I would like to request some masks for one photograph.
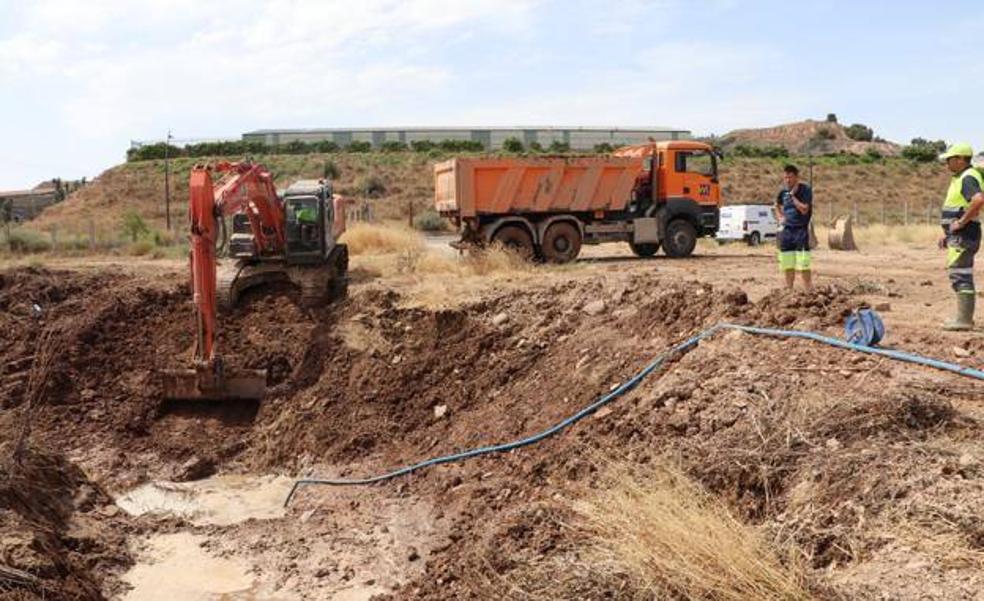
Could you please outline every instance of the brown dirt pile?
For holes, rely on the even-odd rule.
[[[131,564],[125,545],[126,526],[116,518],[120,512],[103,490],[87,478],[79,468],[61,457],[28,450],[18,461],[11,460],[8,447],[0,448],[5,463],[0,468],[0,599],[79,600],[103,599],[105,592],[114,590],[118,585],[109,575]]]
[[[30,364],[39,331],[58,324],[63,352],[38,415],[34,437],[68,453],[85,449],[85,468],[113,483],[182,475],[192,466],[299,471],[315,466],[331,475],[361,476],[429,457],[529,435],[559,421],[627,379],[666,347],[722,320],[768,326],[811,328],[837,335],[844,315],[861,303],[841,288],[823,288],[814,296],[776,292],[753,304],[741,290],[718,290],[702,284],[626,273],[494,296],[454,309],[435,311],[408,306],[396,292],[366,284],[341,303],[312,310],[300,309],[289,289],[251,297],[221,321],[223,352],[271,372],[271,392],[260,406],[159,407],[152,371],[187,357],[193,338],[187,290],[178,282],[143,283],[116,276],[90,276],[21,270],[4,274],[0,303],[20,307],[4,316],[16,342],[0,351],[0,364]],[[748,522],[769,531],[777,541],[791,541],[816,571],[812,577],[819,597],[840,586],[829,570],[859,564],[893,544],[911,540],[898,523],[920,532],[945,505],[947,518],[926,540],[943,533],[959,543],[964,563],[980,546],[970,511],[984,499],[974,487],[972,462],[960,461],[965,449],[978,453],[979,426],[954,407],[955,399],[975,397],[981,390],[940,375],[803,342],[761,339],[729,332],[707,341],[626,396],[562,434],[516,452],[431,469],[382,486],[428,501],[449,521],[448,540],[426,555],[424,575],[400,589],[395,597],[429,599],[501,597],[506,582],[517,598],[549,598],[553,590],[569,597],[632,599],[645,595],[617,571],[600,574],[585,567],[581,541],[558,499],[598,486],[595,456],[609,457],[643,465],[667,454]],[[0,413],[0,431],[8,434],[21,398],[15,390]],[[33,297],[46,299],[39,318],[23,303]],[[861,596],[862,585],[852,584],[845,594]],[[317,490],[310,489],[297,500],[302,506]],[[563,569],[561,582],[544,578]]]

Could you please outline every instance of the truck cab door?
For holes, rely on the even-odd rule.
[[[677,196],[689,198],[702,205],[719,205],[720,194],[717,173],[717,163],[715,155],[710,150],[696,149],[688,150],[676,150],[674,158],[674,166],[675,178],[679,183],[679,189],[671,196]]]

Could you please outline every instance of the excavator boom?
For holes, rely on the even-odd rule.
[[[214,165],[197,165],[192,169],[189,182],[190,254],[191,285],[197,330],[196,344],[192,368],[163,371],[164,397],[169,400],[261,400],[266,389],[266,371],[233,369],[226,365],[216,349],[217,319],[217,266],[216,247],[219,219],[238,213],[246,213],[259,254],[282,254],[285,244],[283,207],[278,197],[270,175],[262,166],[248,162],[233,163],[221,162]],[[213,170],[227,174],[216,186],[212,177]]]

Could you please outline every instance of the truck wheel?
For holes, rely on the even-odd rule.
[[[749,246],[758,246],[761,242],[761,238],[759,232],[754,232],[749,236],[748,243]]]
[[[659,243],[630,243],[629,244],[632,251],[637,257],[646,258],[653,257],[658,251],[660,247]]]
[[[541,247],[543,257],[547,262],[559,264],[570,262],[578,256],[582,243],[581,235],[577,227],[569,222],[558,222],[549,226],[544,235]]]
[[[666,232],[666,237],[663,243],[663,247],[667,255],[674,258],[682,258],[691,255],[696,245],[697,237],[697,233],[693,224],[684,219],[676,219],[668,224]]]
[[[515,252],[524,258],[529,259],[533,259],[535,255],[533,241],[532,237],[526,229],[521,226],[515,225],[506,225],[497,230],[492,239],[493,242],[497,242],[503,246]]]

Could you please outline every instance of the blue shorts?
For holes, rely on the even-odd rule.
[[[809,251],[809,229],[807,225],[803,227],[784,227],[779,234],[779,250],[783,252],[798,251]]]

